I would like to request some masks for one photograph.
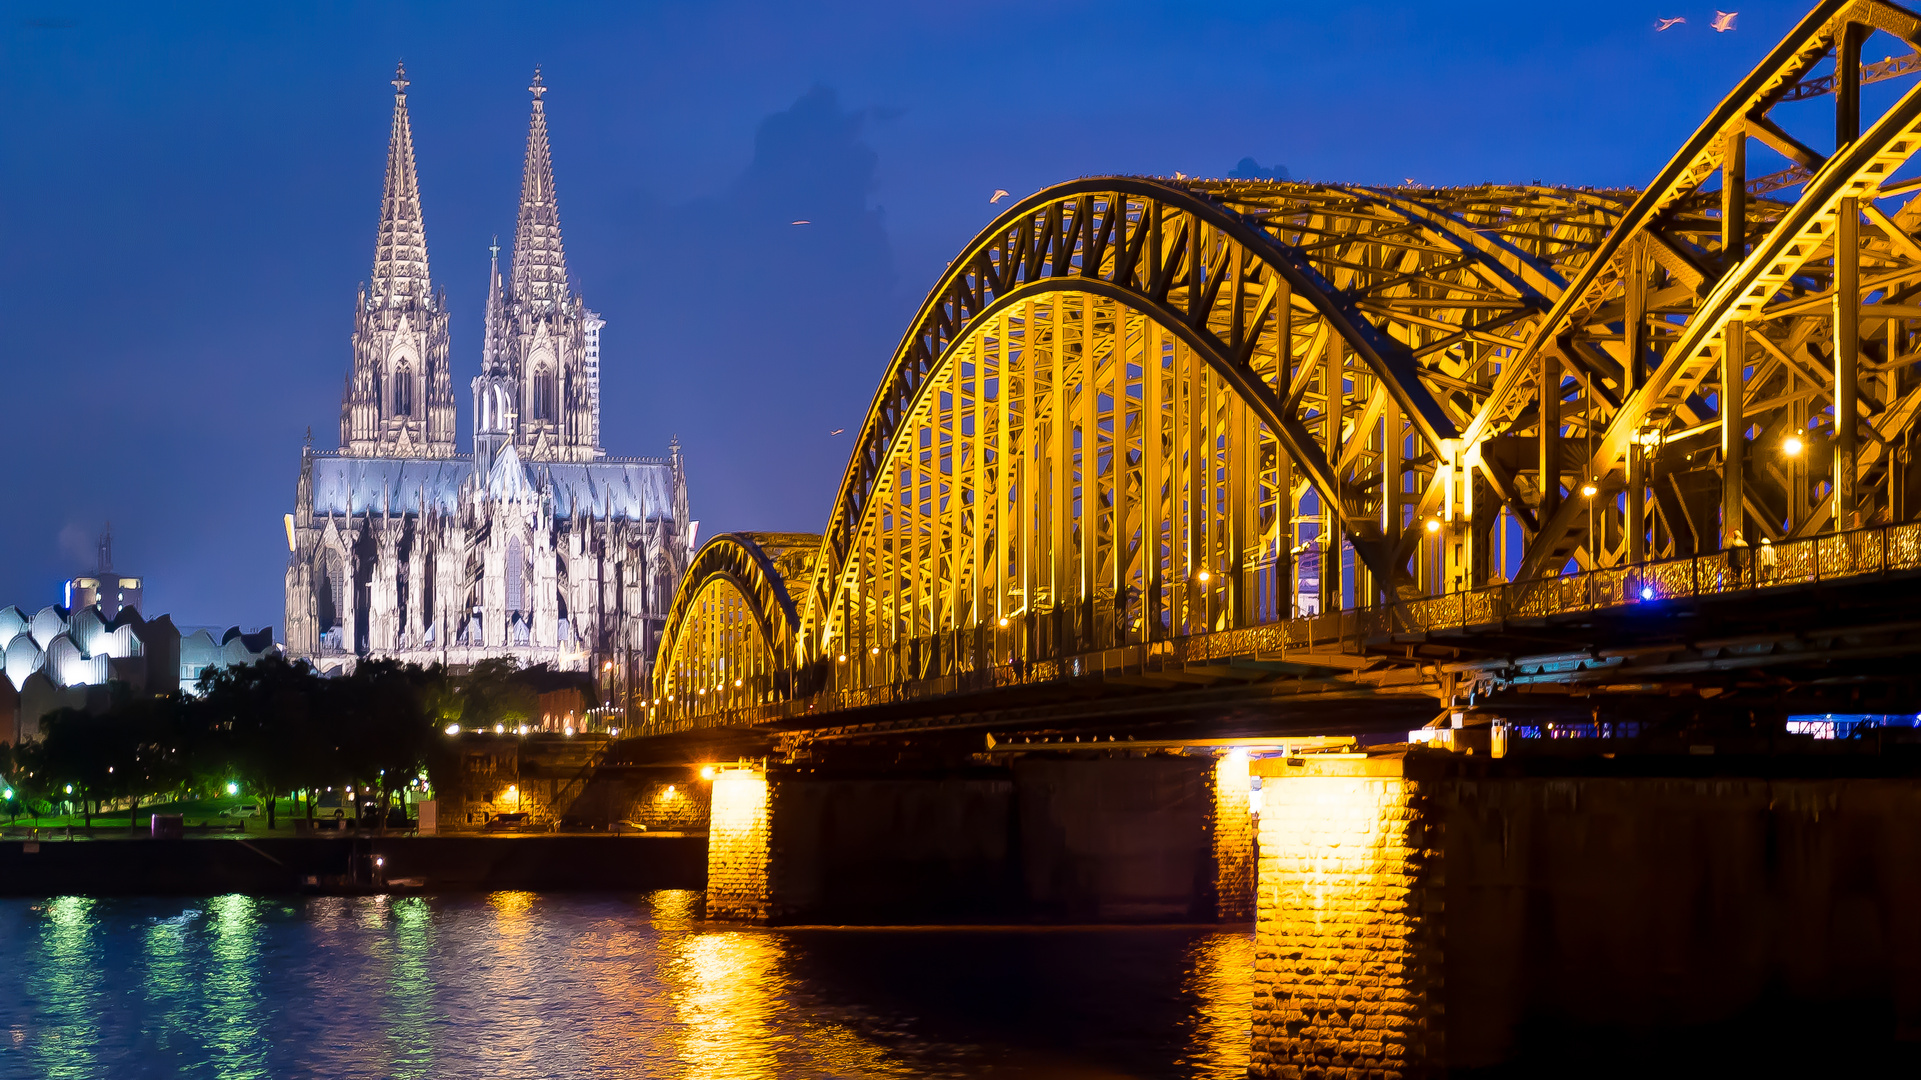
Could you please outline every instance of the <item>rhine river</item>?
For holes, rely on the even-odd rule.
[[[635,896],[510,893],[456,897],[342,899],[266,897],[0,900],[0,954],[8,988],[0,997],[0,1078],[368,1078],[783,1077],[1242,1077],[1246,1073],[1253,948],[1249,933],[1203,929],[737,929],[702,923],[697,892],[666,891]]]

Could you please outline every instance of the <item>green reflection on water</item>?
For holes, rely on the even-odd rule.
[[[203,983],[204,1016],[203,1021],[208,1059],[216,1066],[213,1073],[227,1080],[243,1080],[266,1076],[266,1048],[256,972],[259,955],[259,901],[239,893],[213,898],[207,905],[208,924],[212,936],[208,966]]]
[[[43,962],[29,966],[29,994],[43,1003],[45,1027],[31,1038],[32,1052],[40,1074],[51,1080],[92,1076],[95,1066],[94,1047],[98,1039],[97,1014],[101,978],[94,940],[97,928],[93,898],[58,897],[45,904],[40,940]]]
[[[143,936],[142,945],[145,963],[143,989],[150,1018],[144,1026],[156,1050],[178,1054],[194,1053],[196,1049],[190,1007],[194,982],[187,926],[202,913],[189,908],[178,917],[152,920]]]
[[[415,897],[398,899],[391,906],[393,948],[389,957],[387,977],[388,1016],[387,1039],[391,1049],[390,1069],[395,1080],[413,1080],[431,1076],[434,1059],[435,999],[431,962],[435,939],[432,911],[426,899]]]

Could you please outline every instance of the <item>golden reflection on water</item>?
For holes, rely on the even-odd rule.
[[[489,894],[488,901],[495,913],[497,929],[502,933],[517,936],[530,928],[528,917],[534,902],[535,894],[527,891],[501,891]]]
[[[783,942],[771,935],[743,930],[691,934],[679,940],[667,974],[683,1032],[679,1057],[687,1080],[774,1076],[777,1068],[776,1039],[771,1022],[775,1000],[787,990],[780,967]]]
[[[1196,1002],[1188,1051],[1180,1063],[1192,1069],[1195,1076],[1246,1076],[1250,1057],[1255,947],[1252,933],[1216,933],[1196,943],[1189,951],[1183,993]]]
[[[886,1049],[846,1023],[828,1019],[808,1006],[803,988],[795,985],[787,970],[790,943],[776,933],[753,930],[692,931],[671,942],[673,956],[664,973],[675,1006],[681,1035],[676,1074],[692,1080],[757,1080],[799,1074],[840,1077],[910,1075]]]

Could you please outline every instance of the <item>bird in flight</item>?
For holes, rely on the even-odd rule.
[[[990,199],[990,204],[997,204],[1003,198],[1007,197],[1011,194],[1005,189],[996,189]]]
[[[835,429],[830,432],[830,437],[839,435],[843,433],[845,429],[843,428],[841,429]]]
[[[792,225],[798,226],[811,224],[811,221],[806,219],[799,219],[791,222]]]
[[[1416,186],[1416,180],[1413,178],[1404,178],[1403,182],[1405,186],[1410,186],[1408,187]]]
[[[1178,171],[1174,174],[1177,180],[1184,180],[1187,178],[1185,174]]]
[[[1657,32],[1662,32],[1667,30],[1678,24],[1682,24],[1686,23],[1685,17],[1675,17],[1673,18],[1657,18],[1657,23],[1656,28]]]
[[[1711,28],[1717,32],[1725,33],[1735,29],[1734,22],[1739,12],[1724,12],[1717,9],[1714,18],[1711,22]]]

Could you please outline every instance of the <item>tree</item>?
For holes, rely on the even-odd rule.
[[[269,830],[277,827],[277,797],[330,779],[339,755],[336,741],[329,737],[326,714],[327,682],[306,662],[291,662],[280,656],[267,656],[254,663],[212,670],[202,676],[192,708],[203,742],[198,756],[203,773],[211,770],[244,786],[248,794],[266,801]]]
[[[42,718],[41,761],[63,794],[69,785],[80,801],[86,825],[91,828],[94,800],[107,792],[115,764],[127,755],[110,714],[95,715],[78,708],[64,707]]]

